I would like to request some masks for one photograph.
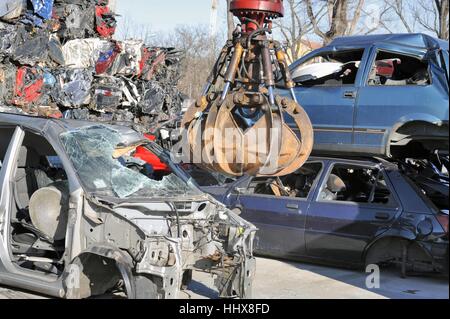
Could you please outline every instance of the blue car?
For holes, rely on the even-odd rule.
[[[259,255],[352,267],[358,267],[368,264],[400,264],[405,275],[407,271],[427,271],[448,272],[448,176],[441,175],[438,183],[430,179],[425,180],[422,176],[440,173],[428,171],[428,166],[422,167],[415,161],[406,166],[378,159],[351,159],[312,157],[297,173],[288,176],[270,178],[244,177],[234,181],[222,179],[222,184],[216,185],[220,179],[198,174],[192,176],[202,185],[203,190],[211,194],[240,216],[257,226],[255,250]]]
[[[449,87],[449,48],[448,43],[423,34],[389,34],[338,38],[328,45],[301,58],[290,66],[296,84],[295,95],[310,117],[315,131],[314,154],[369,155],[398,158],[422,158],[436,151],[448,154]],[[287,90],[279,89],[278,93],[284,96],[291,94]]]

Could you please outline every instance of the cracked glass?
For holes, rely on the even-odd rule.
[[[113,154],[117,150],[117,146],[124,142],[119,132],[105,126],[90,126],[67,132],[61,134],[60,138],[68,156],[71,161],[73,166],[87,191],[95,195],[119,197],[120,199],[132,197],[154,197],[171,196],[185,194],[190,191],[189,186],[177,176],[173,174],[166,176],[161,180],[154,180],[139,172],[129,168],[123,165],[124,161],[121,157],[116,159]]]

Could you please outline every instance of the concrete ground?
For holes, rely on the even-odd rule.
[[[382,299],[386,298],[401,299],[421,298],[440,299],[449,299],[449,284],[448,279],[435,276],[416,276],[403,279],[395,269],[381,272],[379,289],[366,289],[366,278],[367,274],[361,271],[346,270],[309,264],[281,261],[272,259],[258,258],[253,291],[253,297],[259,299]],[[194,280],[187,291],[181,293],[180,298],[204,299],[217,298],[217,292],[213,287],[213,280],[211,276],[201,273],[194,273]],[[35,295],[25,292],[0,287],[0,299],[39,299],[44,297]]]
[[[273,259],[258,258],[253,293],[254,299],[386,299],[405,299],[416,298],[449,299],[449,281],[445,278],[434,276],[409,277],[405,279],[401,279],[399,271],[391,270],[381,271],[379,289],[366,289],[366,282],[367,274],[362,271],[347,270],[310,264],[281,261]],[[217,292],[211,288],[213,280],[208,274],[196,273],[188,293],[193,298],[213,298],[217,296]]]

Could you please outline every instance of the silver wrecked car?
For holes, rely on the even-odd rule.
[[[250,298],[255,262],[252,252],[256,228],[201,191],[170,159],[169,154],[130,128],[77,121],[46,119],[2,113],[0,119],[0,284],[16,287],[52,296],[66,298],[87,298],[116,292],[130,298],[177,298],[180,290],[189,282],[193,269],[213,274],[221,298]],[[169,166],[173,173],[163,177],[154,177],[151,166],[132,157],[137,146],[145,146]]]

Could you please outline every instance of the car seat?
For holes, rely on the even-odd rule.
[[[386,80],[384,84],[384,85],[389,86],[403,86],[407,85],[407,80],[406,82],[405,76],[400,67],[402,63],[398,60],[394,60],[393,63],[393,70],[391,78]]]
[[[296,197],[304,198],[308,196],[309,190],[310,189],[305,189],[307,185],[307,176],[306,176],[303,174],[298,174],[296,177],[295,183]]]
[[[345,191],[347,188],[344,181],[341,178],[334,174],[331,174],[327,182],[326,186],[322,191],[320,195],[320,199],[322,200],[329,201],[333,201],[338,200],[338,194]]]
[[[19,153],[19,156],[17,164],[17,169],[14,182],[14,195],[17,206],[19,210],[27,209],[29,201],[32,195],[39,187],[36,177],[36,172],[34,171],[39,170],[40,157],[38,153],[33,149],[27,146],[21,146]]]
[[[13,194],[17,209],[16,213],[12,216],[11,221],[14,226],[12,231],[13,247],[14,254],[23,254],[25,253],[38,256],[42,253],[35,249],[31,248],[34,243],[41,237],[39,231],[31,223],[28,210],[30,199],[37,190],[50,184],[51,180],[41,168],[40,161],[41,157],[36,150],[29,146],[21,146],[19,152],[19,156],[17,164],[17,169],[13,185]]]

